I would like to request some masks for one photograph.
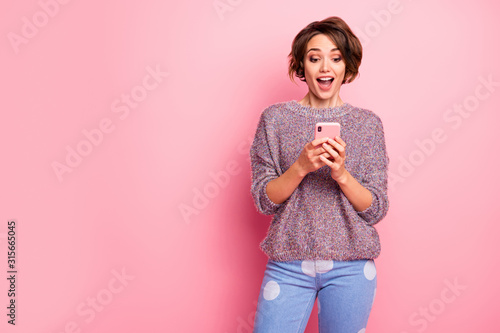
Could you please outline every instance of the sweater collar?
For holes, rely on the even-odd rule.
[[[349,103],[344,102],[341,106],[322,108],[317,108],[310,106],[305,106],[301,104],[296,100],[290,100],[287,104],[290,109],[299,113],[307,115],[318,116],[338,116],[342,115],[347,114],[352,107]]]

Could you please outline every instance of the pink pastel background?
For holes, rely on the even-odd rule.
[[[335,15],[342,17],[359,35],[365,48],[359,78],[341,89],[341,97],[349,103],[372,110],[382,118],[391,162],[390,212],[378,226],[383,252],[376,261],[378,288],[367,331],[373,333],[494,332],[498,330],[499,262],[498,163],[500,87],[499,3],[491,0],[465,1],[298,1],[230,0],[204,1],[3,1],[1,2],[1,102],[0,141],[2,157],[0,207],[0,326],[2,332],[250,332],[266,261],[258,245],[265,235],[271,218],[257,213],[250,195],[250,170],[248,152],[261,111],[272,103],[302,98],[306,91],[304,83],[293,84],[287,77],[287,58],[293,38],[307,23]],[[7,324],[7,223],[10,219],[17,221],[17,268],[16,327]],[[313,310],[307,332],[317,332],[317,310]],[[67,166],[66,156],[77,149],[85,156],[69,158],[74,167]],[[132,94],[134,101],[124,102]]]

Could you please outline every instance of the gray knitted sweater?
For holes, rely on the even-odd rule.
[[[386,150],[383,126],[379,117],[372,111],[352,106],[348,103],[332,108],[315,108],[301,105],[296,100],[271,105],[262,112],[250,150],[252,177],[251,191],[257,210],[264,214],[273,216],[266,238],[261,242],[260,246],[270,259],[276,261],[309,260],[341,260],[374,259],[380,254],[380,246],[379,237],[374,225],[386,216],[389,205],[387,194],[387,169],[389,161]],[[331,176],[329,167],[325,166],[307,175],[287,200],[280,204],[273,203],[267,195],[266,188],[267,183],[283,174],[298,158],[304,146],[314,139],[314,130],[316,122],[338,122],[341,126],[341,137],[346,143],[346,154],[345,167],[353,177],[371,192],[373,200],[370,207],[361,212],[357,212]]]

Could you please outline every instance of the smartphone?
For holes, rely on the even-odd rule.
[[[319,122],[321,123],[316,123],[315,132],[315,139],[326,137],[333,139],[337,136],[340,136],[340,124],[335,122]]]

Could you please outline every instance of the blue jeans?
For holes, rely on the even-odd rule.
[[[375,296],[376,288],[376,268],[373,260],[335,261],[331,260],[299,261],[280,262],[268,260],[259,296],[254,325],[254,333],[290,333],[303,332],[306,326],[316,298],[318,299],[318,321],[320,333],[332,332],[337,333],[364,333]]]

